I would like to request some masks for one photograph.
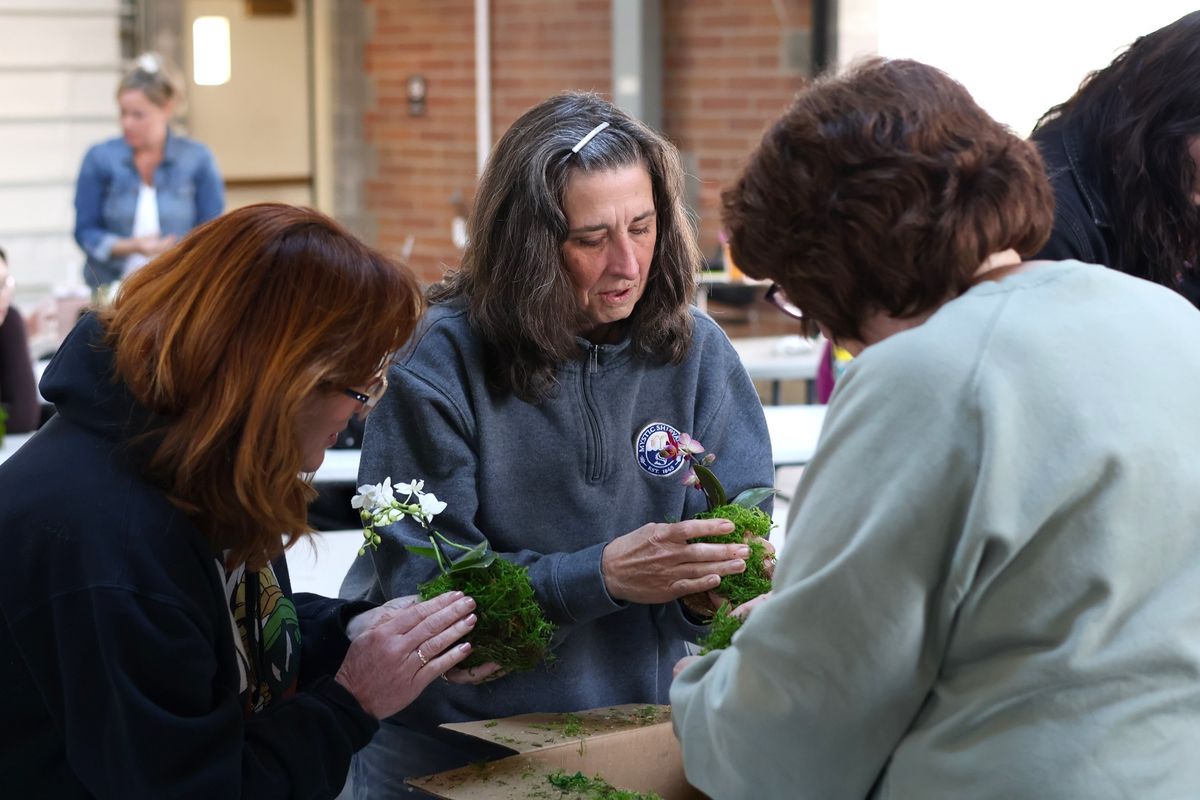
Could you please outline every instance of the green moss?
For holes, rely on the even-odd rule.
[[[729,603],[723,603],[717,610],[712,620],[708,632],[698,641],[701,647],[700,655],[704,655],[712,651],[729,647],[734,633],[743,625],[743,619],[731,615],[732,607]]]
[[[695,515],[697,519],[724,518],[734,523],[735,531],[721,536],[699,537],[692,541],[718,543],[741,543],[752,537],[749,542],[751,553],[746,562],[746,570],[740,574],[723,576],[719,586],[715,591],[734,605],[739,605],[771,590],[771,580],[767,573],[765,564],[767,552],[762,542],[757,538],[766,539],[772,526],[771,518],[758,507],[748,508],[733,504],[726,504]]]
[[[460,666],[471,667],[495,661],[507,671],[528,671],[547,657],[550,641],[555,629],[553,624],[548,621],[536,600],[525,568],[502,558],[496,558],[486,567],[467,569],[440,575],[418,587],[420,599],[426,600],[448,591],[458,590],[475,599],[478,621],[474,629],[465,639],[472,643],[472,652]]]
[[[614,787],[599,775],[589,778],[579,772],[569,775],[562,769],[546,777],[548,781],[562,792],[561,797],[578,797],[587,800],[662,800],[661,796],[654,792],[642,793],[618,789]]]
[[[569,713],[564,715],[564,721],[562,729],[563,736],[568,737],[575,737],[584,735],[586,731],[582,720],[578,715]]]

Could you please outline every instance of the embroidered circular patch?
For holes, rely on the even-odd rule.
[[[669,476],[678,471],[684,464],[685,460],[681,453],[672,458],[665,458],[661,452],[668,444],[669,436],[677,440],[681,432],[667,423],[655,422],[647,425],[640,431],[635,440],[635,452],[638,464],[645,471],[656,476]]]

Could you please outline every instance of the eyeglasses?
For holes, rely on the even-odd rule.
[[[388,388],[386,373],[389,364],[385,363],[379,372],[374,376],[365,393],[349,388],[343,390],[344,394],[363,404],[364,408],[357,415],[363,420],[376,407]]]
[[[786,315],[802,322],[809,322],[803,313],[800,308],[790,301],[778,283],[772,283],[768,289],[764,299]]]

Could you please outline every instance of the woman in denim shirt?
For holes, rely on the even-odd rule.
[[[92,289],[118,280],[173,244],[190,229],[223,213],[225,188],[210,150],[198,142],[172,133],[168,127],[179,91],[175,83],[165,72],[160,57],[150,54],[141,56],[118,86],[117,97],[123,136],[93,145],[85,156],[77,182],[75,200],[76,219],[74,237],[87,256],[83,278]]]

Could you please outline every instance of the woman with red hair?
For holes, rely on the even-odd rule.
[[[352,753],[367,743],[379,725],[468,655],[469,644],[456,644],[474,625],[473,601],[453,592],[420,604],[402,598],[382,607],[290,593],[283,551],[309,533],[304,513],[315,492],[302,473],[313,472],[350,416],[368,412],[385,390],[384,368],[415,327],[422,303],[414,277],[317,212],[273,204],[245,207],[206,224],[128,279],[111,308],[81,320],[48,368],[41,387],[57,415],[0,470],[0,681],[6,724],[0,735],[0,796],[109,797],[334,797],[343,785]]]

